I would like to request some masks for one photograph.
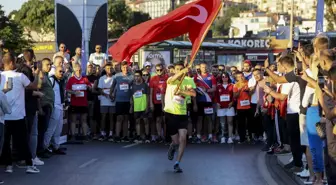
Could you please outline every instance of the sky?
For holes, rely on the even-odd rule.
[[[6,15],[8,15],[11,11],[20,9],[21,5],[25,2],[29,0],[0,0],[0,4],[2,5]]]

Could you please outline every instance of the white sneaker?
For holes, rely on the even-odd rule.
[[[41,171],[34,166],[28,166],[26,172],[27,173],[35,174],[40,172]]]
[[[229,144],[233,144],[234,143],[232,139],[233,138],[228,138],[227,144],[228,143]]]
[[[220,144],[225,144],[226,142],[226,138],[224,137],[222,137],[220,142],[222,143]]]
[[[296,173],[296,175],[300,176],[302,178],[306,178],[310,176],[309,170],[305,169],[301,172]]]
[[[34,158],[36,159],[32,159],[33,165],[36,166],[40,166],[44,165],[44,162],[42,161],[37,157]]]
[[[14,166],[10,165],[6,167],[5,173],[13,173],[13,167]]]

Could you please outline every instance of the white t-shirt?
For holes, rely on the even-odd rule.
[[[70,55],[67,53],[66,52],[64,57],[63,54],[59,52],[58,52],[56,53],[55,53],[53,57],[53,61],[54,61],[56,56],[62,56],[64,59],[64,63],[68,63],[70,60]]]
[[[6,93],[7,100],[11,107],[12,113],[10,114],[6,114],[5,116],[5,120],[18,120],[22,119],[26,116],[25,107],[25,87],[26,87],[31,83],[30,81],[24,74],[13,71],[5,71],[1,73],[1,77],[0,90],[3,90],[6,82],[7,82],[8,78],[12,78],[13,80],[13,89]]]
[[[105,53],[101,53],[97,54],[98,53],[92,53],[89,58],[89,62],[93,62],[91,63],[101,66],[99,67],[103,67],[103,66],[105,62],[105,60],[108,60],[108,58],[106,54]]]
[[[249,79],[248,84],[249,89],[250,87],[254,87],[256,85],[256,81],[254,77],[250,78],[252,79]],[[256,91],[252,94],[251,99],[251,103],[253,104],[257,104],[258,99],[257,101],[257,95]]]
[[[299,85],[297,82],[293,82],[291,83],[286,83],[282,84],[281,93],[281,94],[285,94],[288,95],[287,102],[287,112],[288,114],[299,113],[300,111],[300,90]]]
[[[50,72],[48,74],[49,77],[53,76],[54,74],[55,76],[56,71],[56,67],[53,65],[52,64]]]
[[[110,89],[112,85],[113,81],[113,77],[111,76],[112,77],[108,77],[105,75],[99,78],[98,88],[101,89],[107,94],[111,93],[110,92]],[[115,101],[113,102],[112,103],[111,99],[104,96],[100,96],[100,102],[101,106],[115,106]]]

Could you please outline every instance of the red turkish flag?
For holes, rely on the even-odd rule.
[[[109,52],[114,60],[120,62],[124,60],[129,60],[136,51],[143,46],[152,43],[174,38],[187,33],[189,34],[189,38],[193,45],[191,55],[192,60],[193,60],[207,32],[222,6],[222,0],[199,0],[180,7],[162,17],[147,21],[133,27],[123,34],[113,46],[109,48]]]

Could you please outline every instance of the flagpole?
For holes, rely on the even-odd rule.
[[[197,47],[196,51],[191,57],[191,59],[189,65],[188,65],[184,67],[191,68],[195,59],[197,55],[197,53],[202,43],[205,38],[206,35],[212,24],[216,18],[223,5],[223,2],[221,2],[219,7],[216,13],[216,17],[215,15],[211,21],[211,25],[210,23],[204,32],[198,46]],[[174,94],[176,94],[180,87],[186,75],[186,73],[184,73],[181,80],[180,81],[177,87],[174,92]]]

